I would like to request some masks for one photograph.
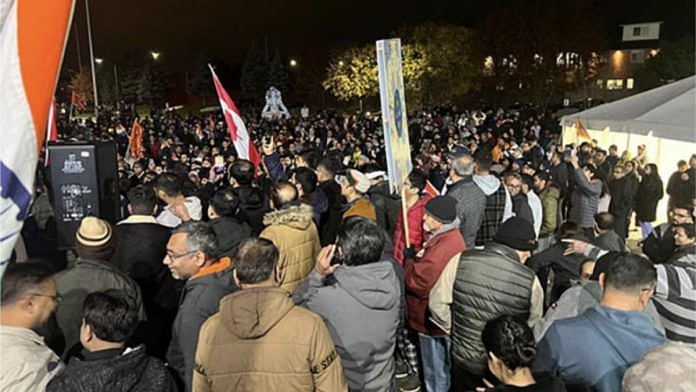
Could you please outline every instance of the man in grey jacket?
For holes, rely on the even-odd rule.
[[[364,218],[355,217],[349,219],[338,233],[338,244],[325,247],[319,254],[315,268],[295,292],[294,301],[319,314],[325,321],[341,359],[350,390],[361,391],[391,391],[394,383],[394,354],[397,330],[399,323],[401,299],[403,295],[400,281],[391,262],[383,261],[382,254],[384,246],[385,234],[374,222]]]
[[[459,147],[454,153],[452,157],[452,167],[450,171],[450,178],[452,183],[447,190],[447,196],[451,196],[457,200],[457,217],[460,221],[460,231],[465,240],[468,249],[474,248],[478,231],[482,224],[487,202],[486,195],[473,180],[474,166],[474,161],[471,155]]]

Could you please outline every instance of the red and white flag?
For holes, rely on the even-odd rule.
[[[424,189],[424,193],[432,197],[432,198],[436,197],[440,195],[440,191],[428,180],[427,179],[426,184],[426,185]]]
[[[228,126],[229,133],[238,155],[240,159],[245,159],[251,161],[255,168],[259,166],[260,162],[260,157],[258,152],[252,142],[249,134],[238,109],[222,85],[210,64],[209,65],[216,90],[218,95],[221,108]]]
[[[57,141],[58,137],[57,126],[57,122],[56,118],[57,116],[55,98],[53,98],[49,111],[45,149],[44,166],[49,166],[49,158],[48,143]]]

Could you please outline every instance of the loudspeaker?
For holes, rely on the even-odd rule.
[[[58,249],[65,249],[74,247],[76,232],[83,217],[88,216],[95,216],[114,224],[119,220],[119,200],[116,146],[114,142],[97,142],[93,143],[49,143],[48,147],[50,163],[50,172],[54,211],[58,230]]]

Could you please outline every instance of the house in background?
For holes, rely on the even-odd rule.
[[[641,68],[648,58],[657,55],[660,49],[661,30],[663,21],[625,24],[620,25],[619,38],[612,44],[612,48],[604,57],[604,65],[598,73],[592,90],[592,96],[597,100],[609,101],[633,94],[640,85],[640,80],[636,78],[636,71]]]

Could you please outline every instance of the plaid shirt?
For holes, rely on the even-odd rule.
[[[482,246],[491,241],[495,235],[503,219],[506,197],[505,185],[501,183],[497,191],[486,197],[486,205],[481,226],[477,233],[476,242],[476,246]]]

